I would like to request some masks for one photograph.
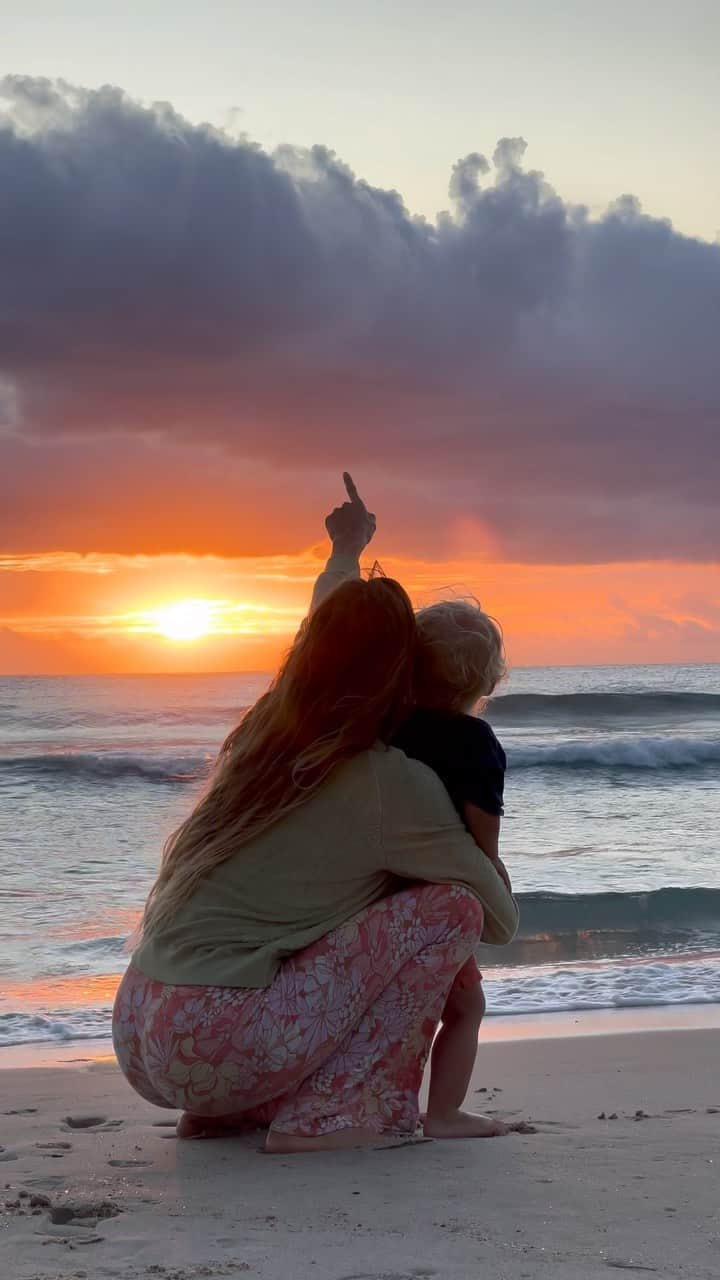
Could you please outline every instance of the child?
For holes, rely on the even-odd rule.
[[[454,804],[481,851],[490,859],[511,892],[510,880],[498,852],[506,758],[491,727],[475,714],[507,672],[500,629],[475,600],[457,599],[430,606],[416,613],[419,643],[415,688],[416,706],[391,744],[433,769],[443,781]],[[425,1133],[436,1137],[490,1136],[507,1130],[499,1122],[461,1110],[477,1054],[478,1032],[485,1008],[479,968],[472,958],[457,975],[443,1013],[442,1026],[432,1050],[430,1090]],[[359,555],[375,533],[375,517],[366,510],[348,473],[343,476],[350,501],[333,511],[325,522],[334,551],[313,592],[313,607],[340,581],[359,574]]]
[[[510,880],[497,851],[507,758],[491,727],[475,714],[507,672],[500,628],[472,599],[445,601],[417,612],[419,643],[415,688],[416,706],[392,742],[394,746],[431,767],[443,781],[451,799],[482,852],[491,859],[510,890]],[[485,1010],[480,971],[474,958],[467,962],[456,978],[445,1005],[441,1028],[432,1050],[429,1102],[424,1128],[428,1137],[473,1136],[486,1130],[489,1118],[463,1112],[462,1107],[476,1059],[479,1027]],[[489,1121],[491,1133],[498,1132],[496,1122]]]
[[[485,854],[499,865],[500,874],[506,877],[498,856],[499,820],[502,813],[506,756],[491,727],[476,714],[506,674],[502,635],[498,624],[483,611],[475,599],[447,600],[417,612],[419,647],[415,680],[415,708],[392,743],[410,756],[421,760],[440,775],[459,813]]]

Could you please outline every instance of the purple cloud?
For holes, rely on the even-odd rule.
[[[115,454],[120,439],[139,452],[149,436],[185,449],[188,493],[198,484],[199,459],[223,450],[229,475],[241,477],[246,464],[290,470],[358,465],[389,498],[402,479],[398,533],[421,497],[441,525],[460,513],[489,523],[505,553],[517,558],[596,559],[715,555],[720,536],[720,246],[682,236],[668,222],[646,217],[633,197],[623,195],[599,220],[560,199],[538,171],[524,169],[524,140],[502,139],[491,160],[476,152],[457,162],[450,179],[450,208],[432,223],[410,215],[398,194],[363,183],[326,148],[264,150],[184,120],[166,103],[145,109],[113,87],[89,92],[62,83],[8,76],[0,85],[0,385],[0,444],[28,476],[85,438]],[[34,486],[24,479],[7,497],[27,513]],[[52,472],[42,491],[53,493]]]

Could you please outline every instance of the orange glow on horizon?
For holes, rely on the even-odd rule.
[[[313,582],[324,564],[325,546],[294,555],[256,557],[92,555],[56,552],[0,557],[0,674],[267,671],[273,670],[307,611]],[[383,567],[405,585],[417,606],[454,593],[472,591],[503,625],[512,666],[531,665],[716,661],[720,655],[720,565],[664,562],[574,565],[544,565],[490,562],[478,556],[439,561],[391,558],[382,553]]]

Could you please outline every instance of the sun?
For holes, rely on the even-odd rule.
[[[211,602],[200,599],[188,599],[159,609],[154,612],[153,619],[159,633],[169,640],[181,642],[193,641],[211,633],[213,626]]]

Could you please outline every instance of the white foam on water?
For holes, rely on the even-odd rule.
[[[624,966],[622,962],[589,966],[544,966],[540,969],[499,971],[486,968],[484,984],[489,1014],[509,1016],[532,1013],[565,1012],[584,1010],[720,1003],[720,959],[690,960],[681,963],[658,960]]]

